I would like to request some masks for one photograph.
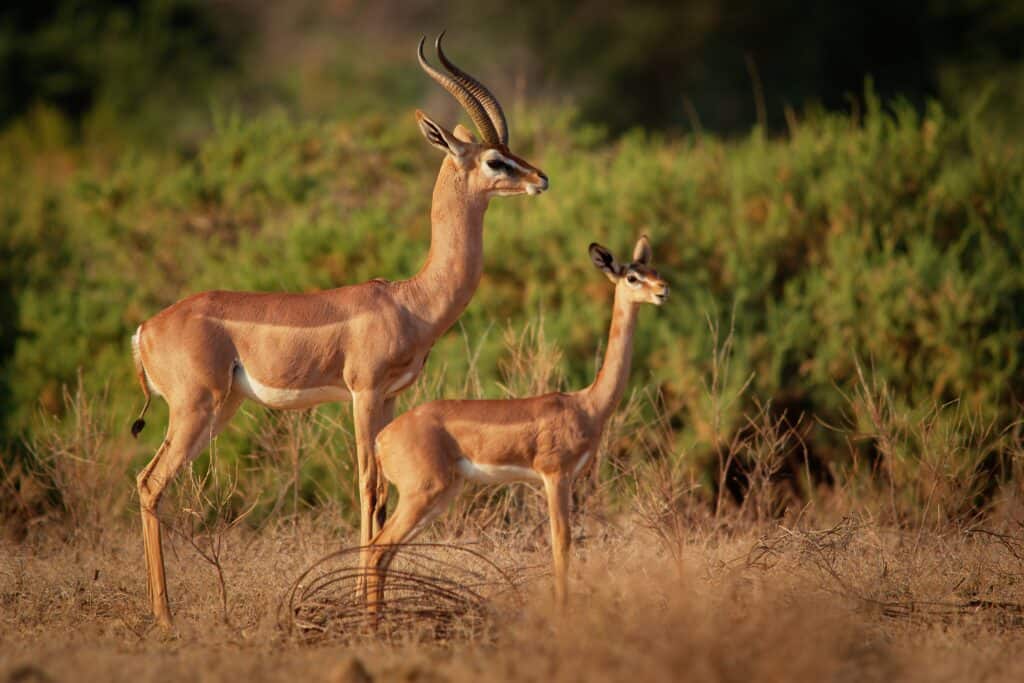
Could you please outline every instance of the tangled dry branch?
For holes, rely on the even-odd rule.
[[[428,640],[440,642],[486,636],[493,611],[499,606],[522,605],[522,586],[537,574],[530,568],[503,568],[477,551],[467,547],[437,543],[414,543],[401,545],[388,572],[384,600],[375,616],[368,611],[360,588],[367,576],[358,563],[363,547],[347,548],[321,558],[301,574],[291,586],[279,609],[279,625],[306,641],[333,641],[350,642],[366,636],[387,640]]]

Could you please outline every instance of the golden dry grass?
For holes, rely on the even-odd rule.
[[[136,529],[124,522],[87,537],[57,526],[20,544],[5,540],[0,557],[0,680],[358,680],[363,670],[374,680],[792,680],[1022,680],[1024,663],[1016,654],[1024,644],[1024,537],[1004,529],[999,536],[973,529],[907,532],[852,517],[827,524],[746,526],[696,525],[671,549],[640,520],[626,516],[603,524],[585,515],[577,528],[572,606],[562,615],[551,606],[547,577],[540,577],[524,588],[525,605],[497,609],[491,631],[476,638],[436,642],[398,638],[388,643],[370,637],[346,645],[328,640],[312,644],[278,626],[277,610],[293,578],[316,559],[355,537],[351,531],[338,533],[326,520],[309,515],[258,533],[239,528],[225,533],[222,557],[228,608],[225,622],[216,571],[180,536],[169,542],[168,569],[178,631],[169,635],[152,626],[147,610],[141,546]],[[461,539],[505,566],[545,565],[548,559],[543,532],[509,528],[472,530]]]

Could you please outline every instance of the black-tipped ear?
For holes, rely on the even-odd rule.
[[[436,147],[448,152],[449,148],[445,138],[444,130],[429,118],[426,114],[417,109],[416,116],[420,129],[426,140]]]
[[[652,256],[652,250],[647,236],[645,233],[636,243],[633,254],[633,262],[648,266],[651,264]]]
[[[416,110],[416,118],[422,133],[428,142],[457,159],[461,158],[466,148],[466,143],[457,139],[454,135],[432,120],[422,111]]]
[[[606,248],[596,243],[591,243],[589,247],[589,251],[593,264],[604,273],[612,282],[616,282],[620,276],[620,268],[611,252]]]

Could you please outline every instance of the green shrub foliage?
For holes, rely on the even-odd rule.
[[[514,150],[546,170],[552,190],[538,198],[496,199],[485,221],[485,279],[458,327],[437,343],[427,368],[441,395],[460,396],[472,356],[486,395],[501,396],[502,329],[542,318],[545,338],[562,348],[566,387],[583,387],[594,375],[610,314],[611,287],[589,264],[586,245],[596,240],[623,254],[641,232],[651,236],[657,267],[671,280],[671,299],[661,310],[643,310],[638,328],[632,386],[659,388],[680,453],[694,443],[713,443],[709,432],[736,430],[753,400],[791,406],[813,418],[807,447],[829,458],[846,457],[837,436],[823,425],[844,421],[859,363],[885,384],[895,405],[910,408],[955,400],[1000,427],[1018,418],[1024,377],[1024,155],[969,116],[953,118],[935,105],[920,113],[908,105],[884,106],[868,94],[866,110],[855,116],[817,113],[792,123],[788,137],[770,140],[759,131],[729,143],[712,137],[667,138],[636,132],[608,141],[564,111],[512,112]],[[67,147],[68,129],[59,115],[40,108],[0,139],[0,363],[0,408],[7,441],[31,431],[42,413],[61,413],[62,385],[74,384],[78,371],[88,391],[107,391],[108,408],[128,425],[142,403],[130,359],[129,338],[139,322],[186,295],[206,289],[309,290],[414,274],[427,253],[431,188],[440,159],[420,138],[411,113],[301,124],[279,113],[248,120],[223,114],[193,155],[126,151],[108,155]],[[721,421],[709,419],[711,365],[728,329],[732,331],[728,372],[719,378],[724,396],[753,380],[740,399],[726,403]],[[158,409],[144,439],[159,442],[163,414]],[[238,429],[228,439],[247,439]]]

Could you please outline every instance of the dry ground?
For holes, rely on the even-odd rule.
[[[571,608],[561,615],[550,606],[548,579],[543,575],[524,586],[524,605],[499,607],[488,635],[447,642],[420,642],[410,639],[307,642],[279,627],[276,613],[289,585],[304,568],[351,536],[310,515],[257,533],[238,528],[225,534],[222,555],[229,611],[225,622],[216,570],[181,537],[168,544],[168,571],[178,631],[169,635],[152,626],[147,614],[141,543],[136,528],[125,522],[104,531],[70,534],[62,526],[39,530],[23,542],[3,541],[0,556],[0,681],[131,680],[405,680],[682,680],[705,681],[1024,680],[1024,567],[1020,537],[968,529],[907,532],[884,528],[868,520],[845,518],[833,523],[753,526],[697,524],[674,533],[652,534],[640,517],[601,521],[585,518],[577,532]],[[461,538],[507,567],[547,564],[544,529],[508,531],[500,537],[478,531]],[[436,541],[451,531],[442,526],[433,532]]]

